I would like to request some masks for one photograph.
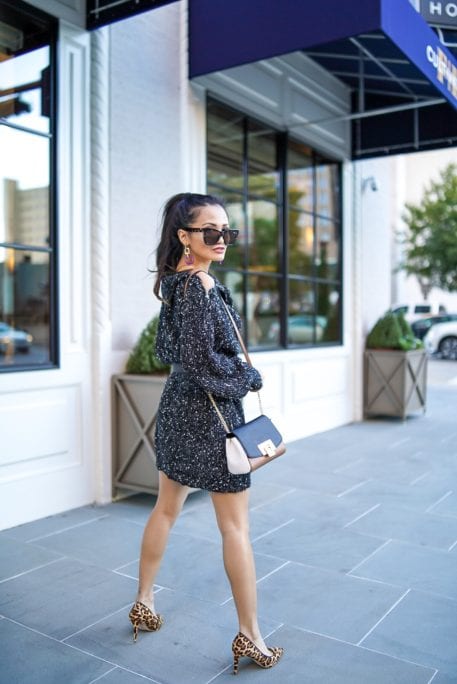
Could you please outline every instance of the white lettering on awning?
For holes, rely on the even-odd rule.
[[[442,7],[441,2],[432,2],[432,0],[429,4],[429,11],[432,15],[436,13],[436,14],[441,15],[442,9]]]
[[[431,16],[435,15],[442,16],[444,8],[444,13],[448,15],[451,19],[457,17],[457,3],[453,2],[442,3],[444,2],[430,0],[429,2],[428,11]]]
[[[426,55],[427,59],[433,66],[436,70],[436,77],[439,82],[444,84],[446,82],[448,90],[453,96],[457,101],[457,66],[450,60],[442,49],[438,46],[435,50],[431,45],[427,45],[426,50]]]

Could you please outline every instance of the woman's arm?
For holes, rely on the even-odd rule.
[[[220,397],[235,398],[243,398],[249,391],[261,389],[262,381],[258,371],[241,360],[236,354],[218,353],[215,349],[215,325],[214,297],[218,296],[214,289],[214,280],[207,274],[203,272],[189,277],[185,291],[182,309],[181,344],[181,361],[184,369],[191,375],[193,380],[205,390],[211,392]]]

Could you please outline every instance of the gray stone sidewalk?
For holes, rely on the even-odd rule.
[[[256,557],[261,624],[270,644],[285,646],[285,657],[275,669],[265,671],[242,659],[237,681],[326,684],[457,684],[457,384],[438,383],[429,386],[427,415],[405,420],[373,420],[324,433],[291,444],[285,458],[255,474],[251,497],[251,533]],[[127,615],[135,593],[139,546],[144,523],[155,499],[141,494],[103,507],[88,506],[0,533],[0,681],[5,684],[139,684],[150,681],[165,684],[217,684],[232,680],[230,643],[237,630],[236,616],[222,565],[219,537],[208,495],[200,492],[191,496],[174,530],[157,582],[157,606],[166,621],[157,634],[141,633],[135,645]]]

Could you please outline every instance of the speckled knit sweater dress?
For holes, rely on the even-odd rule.
[[[250,475],[233,475],[228,472],[225,455],[225,432],[207,394],[210,390],[229,425],[236,427],[245,421],[240,399],[249,391],[261,388],[261,378],[258,371],[248,365],[238,357],[240,349],[233,326],[222,303],[223,298],[239,326],[240,319],[233,306],[229,291],[215,279],[215,285],[207,293],[198,275],[181,272],[162,278],[162,296],[167,303],[162,303],[156,346],[157,355],[164,363],[180,363],[184,372],[173,372],[168,379],[161,398],[157,419],[156,436],[157,467],[173,480],[189,486],[216,492],[234,492],[243,490],[250,486]]]

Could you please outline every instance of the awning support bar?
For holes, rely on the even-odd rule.
[[[364,155],[369,154],[373,156],[379,156],[382,154],[388,154],[394,152],[400,154],[404,150],[411,150],[412,143],[407,142],[405,143],[390,145],[385,145],[377,147],[361,149],[357,149],[355,152],[355,156],[362,154]],[[421,141],[421,149],[427,146],[439,144],[442,148],[446,146],[453,147],[457,144],[457,137],[448,137],[446,138],[440,138],[429,141]]]
[[[390,69],[369,50],[364,46],[355,38],[348,39],[361,51],[367,55],[378,67],[388,75],[390,79],[394,80],[400,87],[413,97],[416,95],[409,87],[405,85],[403,81],[396,76]]]
[[[442,104],[446,102],[443,98],[435,98],[429,100],[416,102],[408,104],[370,110],[363,112],[358,112],[351,114],[347,114],[335,117],[311,121],[303,122],[289,126],[287,127],[290,130],[297,128],[313,126],[326,123],[330,123],[338,121],[347,121],[385,115],[403,111]]]
[[[419,117],[417,107],[414,111],[414,119],[413,117],[414,125],[414,145],[417,150],[419,149],[420,142],[419,133]]]

